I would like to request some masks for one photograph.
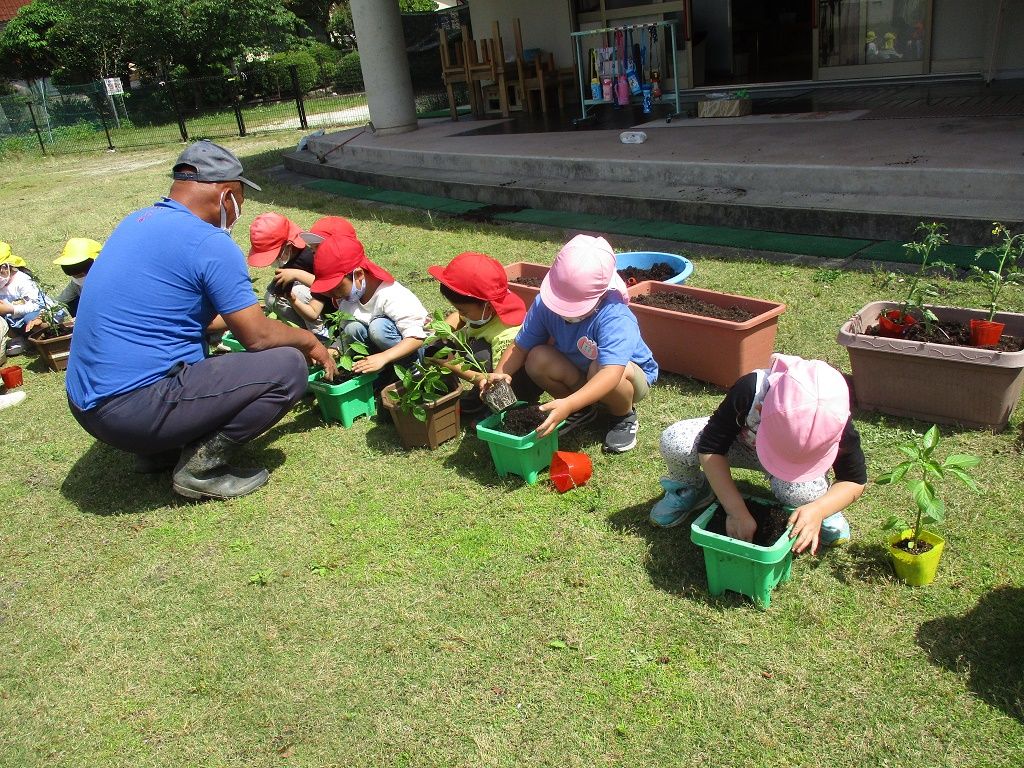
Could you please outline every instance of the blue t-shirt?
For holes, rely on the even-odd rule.
[[[90,271],[79,305],[65,383],[70,400],[82,410],[91,409],[107,398],[139,389],[161,379],[177,362],[196,363],[206,356],[205,329],[216,315],[237,312],[256,303],[244,256],[229,234],[195,216],[187,207],[175,201],[164,199],[125,218],[111,234]]]
[[[599,303],[597,312],[579,323],[569,323],[545,306],[539,294],[529,310],[514,343],[523,349],[528,350],[553,338],[555,348],[564,354],[577,368],[586,371],[594,358],[601,366],[612,365],[626,366],[631,361],[642,369],[649,385],[658,379],[659,369],[650,350],[641,336],[636,318],[615,291],[608,291]]]

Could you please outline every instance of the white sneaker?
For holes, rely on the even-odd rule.
[[[0,410],[16,405],[21,402],[26,398],[26,393],[22,391],[15,391],[0,395]]]

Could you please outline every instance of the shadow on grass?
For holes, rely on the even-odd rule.
[[[826,558],[819,558],[820,563],[828,563],[836,579],[847,585],[858,583],[878,583],[892,580],[892,570],[889,557],[884,547],[876,544],[866,544],[853,542],[843,547],[838,548]]]
[[[984,701],[1019,721],[1024,723],[1024,588],[1005,585],[984,594],[976,606],[961,616],[949,616],[925,622],[917,630],[917,642],[927,652],[932,663],[968,677],[969,688]]]

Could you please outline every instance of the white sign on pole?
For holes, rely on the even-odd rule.
[[[104,78],[103,82],[104,82],[106,93],[108,96],[116,94],[123,94],[123,84],[121,78]]]

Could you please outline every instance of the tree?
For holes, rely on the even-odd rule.
[[[48,37],[50,30],[64,18],[65,10],[60,4],[43,0],[36,0],[28,5],[21,7],[16,15],[0,33],[0,66],[5,75],[13,77],[20,76],[29,80],[45,76],[60,66],[58,52],[52,51]]]
[[[328,30],[341,45],[352,48],[356,46],[356,41],[349,0],[343,0],[333,5],[328,26]],[[401,13],[430,12],[437,10],[437,3],[432,0],[398,0],[399,8]]]

